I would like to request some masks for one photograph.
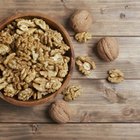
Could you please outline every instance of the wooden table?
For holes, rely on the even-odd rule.
[[[46,104],[28,108],[15,106],[0,100],[0,140],[68,140],[66,139],[80,140],[140,140],[140,1],[138,0],[64,0],[0,0],[0,20],[16,12],[29,11],[35,11],[44,13],[49,15],[64,25],[69,32],[73,41],[76,56],[81,55],[89,55],[96,61],[97,69],[88,77],[83,76],[75,69],[71,82],[73,84],[79,84],[83,87],[84,93],[76,100],[69,103],[71,107],[75,110],[75,114],[72,120],[68,124],[60,125],[56,124],[49,118],[47,109],[49,104]],[[68,25],[68,18],[77,7],[79,9],[84,8],[90,10],[94,18],[94,22],[91,29],[93,36],[92,40],[84,44],[77,43],[73,38],[74,32],[71,31]],[[95,47],[98,40],[104,36],[114,36],[118,39],[120,46],[120,51],[119,58],[113,62],[109,63],[106,63],[99,59],[96,54]],[[106,81],[107,71],[108,70],[114,68],[119,68],[125,73],[125,81],[119,84],[111,84]],[[108,89],[113,91],[112,94],[113,98],[105,97],[108,93]],[[116,91],[123,99],[121,102],[119,96],[114,96]],[[60,94],[57,98],[63,98]]]

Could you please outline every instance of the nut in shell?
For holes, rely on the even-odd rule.
[[[104,61],[108,61],[109,62],[114,60],[118,57],[119,53],[119,48],[118,43],[116,39],[112,37],[104,37],[106,38],[101,38],[103,39],[99,40],[97,47],[97,50],[99,55]]]
[[[52,103],[49,111],[50,116],[52,119],[53,120],[58,123],[66,123],[70,121],[71,115],[71,109],[65,101],[59,101],[61,100],[57,101],[56,101]]]
[[[90,13],[86,10],[78,10],[71,16],[70,21],[71,26],[75,32],[83,32],[88,30],[92,24],[92,17]]]

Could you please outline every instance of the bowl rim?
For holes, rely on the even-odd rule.
[[[41,99],[37,100],[22,101],[9,97],[6,96],[1,93],[0,94],[0,98],[1,98],[6,101],[12,104],[19,106],[24,106],[26,107],[38,105],[50,102],[52,100],[60,93],[61,93],[68,84],[71,78],[75,64],[75,59],[74,51],[71,39],[70,40],[70,36],[66,30],[61,24],[50,17],[48,15],[37,12],[19,12],[14,14],[4,19],[0,22],[0,31],[8,24],[12,22],[14,20],[18,18],[33,17],[39,18],[45,20],[48,25],[52,26],[50,23],[54,26],[55,26],[57,31],[59,31],[62,35],[67,45],[69,45],[70,49],[70,54],[71,52],[70,59],[69,70],[67,76],[66,76],[64,81],[62,85],[57,91],[53,93],[48,96]],[[49,24],[48,23],[49,21]]]

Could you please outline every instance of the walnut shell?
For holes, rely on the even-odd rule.
[[[88,30],[92,23],[92,19],[91,15],[88,11],[84,10],[78,10],[71,16],[70,21],[71,26],[75,32],[83,32]]]
[[[97,51],[100,57],[104,60],[110,62],[108,61],[112,61],[114,60],[118,57],[119,53],[119,48],[118,43],[116,39],[112,37],[104,37],[106,38],[101,38],[103,39],[99,40],[97,47]]]
[[[71,115],[71,110],[67,103],[64,101],[57,101],[53,102],[50,108],[49,112],[50,116],[52,119],[53,120],[58,123],[66,123],[70,121]]]

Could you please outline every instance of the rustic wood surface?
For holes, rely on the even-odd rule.
[[[71,139],[86,140],[90,139],[101,140],[140,140],[140,64],[140,0],[64,0],[0,0],[0,18],[1,20],[10,15],[17,12],[30,11],[43,12],[41,13],[47,14],[55,19],[63,25],[68,30],[74,45],[75,55],[89,55],[96,61],[97,69],[88,77],[83,76],[75,69],[71,82],[71,84],[79,84],[83,87],[84,93],[76,100],[69,103],[73,110],[73,118],[68,124],[62,125],[55,124],[48,116],[48,108],[49,104],[46,104],[28,108],[26,107],[18,107],[10,104],[0,99],[0,140],[42,140],[46,139],[55,140]],[[93,16],[94,20],[91,30],[93,36],[92,40],[84,44],[77,43],[73,38],[74,33],[70,28],[68,24],[68,18],[76,8],[80,9],[84,8],[90,10]],[[113,62],[109,63],[106,63],[99,59],[96,53],[96,44],[102,36],[113,36],[117,38],[120,45],[120,51],[119,58]],[[125,81],[117,85],[108,83],[106,80],[107,74],[107,70],[113,68],[119,68],[125,73]],[[61,94],[56,98],[62,99]]]

